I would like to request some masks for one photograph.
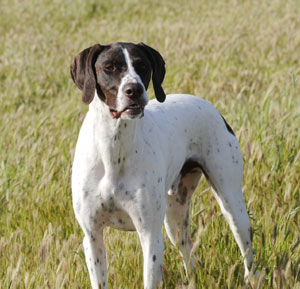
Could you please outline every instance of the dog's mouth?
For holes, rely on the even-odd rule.
[[[112,117],[117,119],[118,118],[122,115],[125,115],[131,117],[135,117],[139,115],[143,115],[144,110],[144,106],[134,103],[135,104],[131,104],[124,109],[125,110],[119,111],[112,109],[110,109],[110,114],[111,112]]]

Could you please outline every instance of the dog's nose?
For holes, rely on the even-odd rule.
[[[143,88],[141,84],[139,83],[129,83],[125,85],[124,84],[123,91],[125,95],[126,96],[133,99],[137,98],[141,96],[143,92]]]

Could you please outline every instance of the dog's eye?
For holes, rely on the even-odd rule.
[[[112,64],[108,65],[105,65],[103,68],[104,71],[108,73],[111,73],[116,71],[116,66]]]

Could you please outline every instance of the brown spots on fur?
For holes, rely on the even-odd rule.
[[[186,203],[187,195],[188,195],[188,191],[186,187],[181,184],[179,187],[178,193],[179,195],[179,202],[182,206],[183,205]]]
[[[89,196],[89,192],[90,191],[86,190],[84,192],[84,198],[87,198]]]
[[[187,160],[184,164],[180,172],[180,173],[182,177],[183,178],[186,174],[191,173],[195,172],[193,171],[195,170],[196,172],[196,169],[201,169],[201,167],[198,162],[197,162],[193,160]]]
[[[189,223],[188,220],[189,217],[188,214],[184,220],[184,225],[187,229]]]
[[[184,164],[180,172],[180,176],[181,178],[180,182],[178,186],[177,193],[176,202],[182,205],[185,205],[191,194],[196,188],[202,172],[202,168],[200,164],[196,161],[192,159],[188,159]],[[174,187],[173,190],[175,190]]]

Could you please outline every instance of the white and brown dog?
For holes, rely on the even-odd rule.
[[[71,66],[72,79],[83,94],[83,102],[89,105],[89,110],[81,128],[76,148],[72,176],[73,203],[76,217],[85,234],[83,245],[91,282],[93,289],[108,288],[105,246],[103,240],[103,227],[108,226],[123,230],[137,230],[142,247],[144,260],[144,288],[153,289],[160,285],[164,250],[162,230],[163,222],[170,241],[177,246],[182,256],[186,270],[188,270],[192,245],[189,230],[189,207],[192,195],[203,173],[208,181],[244,257],[245,275],[249,274],[253,259],[249,221],[241,188],[243,175],[243,163],[239,144],[231,128],[213,106],[201,98],[189,95],[175,94],[166,96],[161,86],[165,73],[164,60],[158,52],[145,44],[114,43],[106,46],[97,44],[84,50],[76,56]],[[149,101],[146,91],[151,78],[151,73],[156,100]]]

